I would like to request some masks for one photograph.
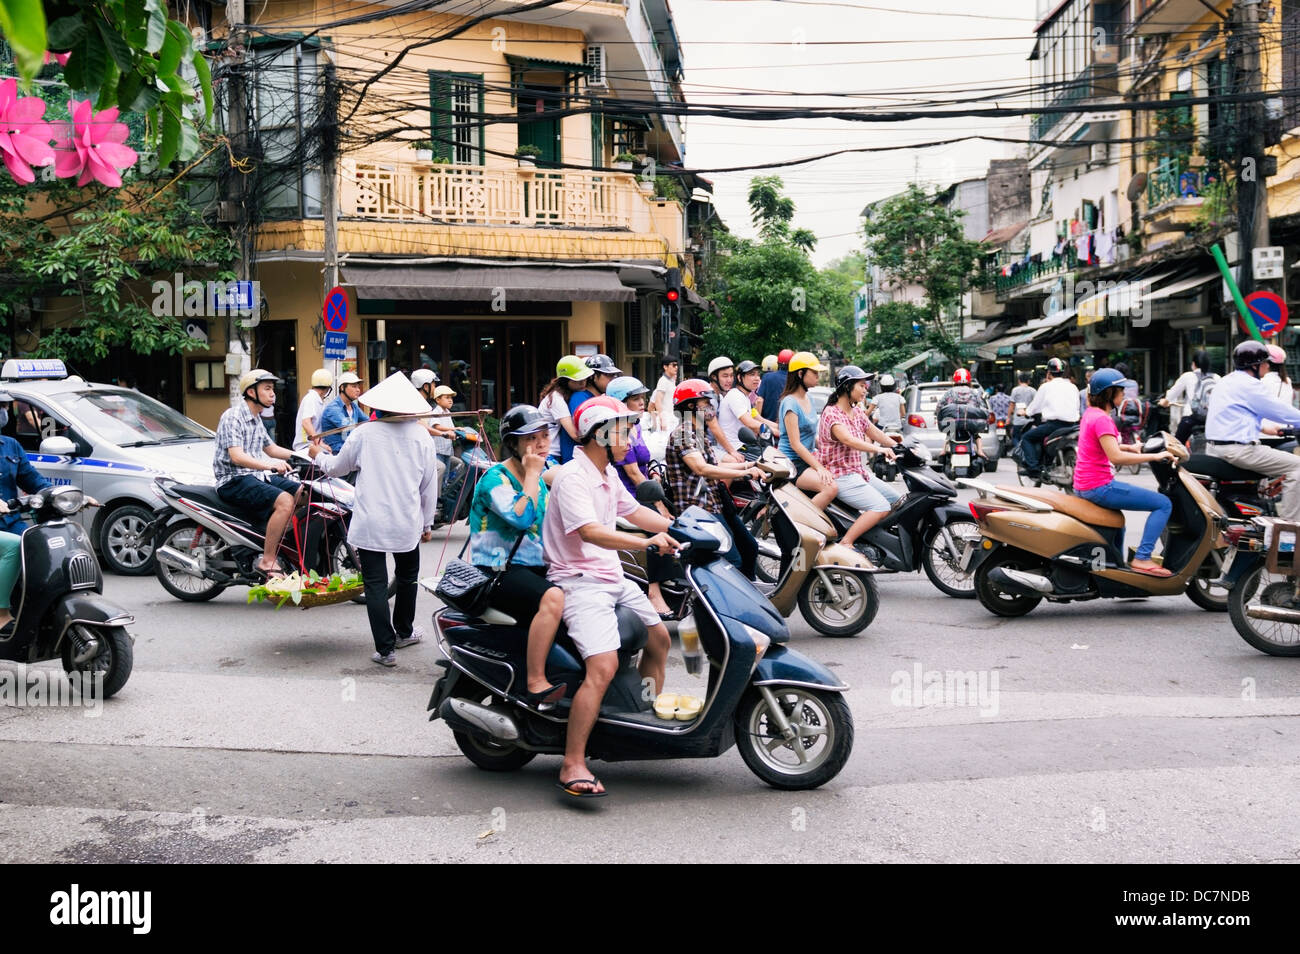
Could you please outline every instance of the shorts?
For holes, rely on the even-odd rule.
[[[218,487],[216,491],[220,499],[252,516],[255,521],[265,522],[269,517],[280,493],[296,494],[300,486],[298,481],[275,474],[269,475],[266,481],[247,474],[235,477]]]
[[[596,582],[586,578],[573,577],[555,582],[565,591],[563,618],[569,634],[584,660],[599,653],[616,652],[620,646],[615,606],[624,606],[632,610],[648,628],[661,624],[662,620],[646,596],[635,583],[625,579],[615,583]]]
[[[861,512],[886,512],[892,509],[890,502],[859,473],[851,473],[835,478],[838,491],[838,499],[848,506]]]
[[[489,607],[510,616],[521,624],[526,624],[536,615],[543,597],[547,590],[558,587],[545,578],[545,567],[538,567],[512,564],[505,569],[492,590],[488,602]],[[489,577],[496,571],[487,567],[480,567]]]

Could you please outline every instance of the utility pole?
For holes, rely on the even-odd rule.
[[[324,231],[323,252],[323,297],[338,284],[337,239],[337,171],[338,147],[338,85],[335,65],[327,52],[323,72],[324,90],[321,135],[322,214]],[[331,368],[336,382],[340,372],[340,361],[335,359]]]
[[[228,126],[233,153],[236,159],[246,159],[248,155],[247,104],[244,69],[246,25],[244,0],[227,0],[226,8],[227,30],[227,53],[229,57],[229,113]],[[234,168],[230,180],[229,198],[234,210],[238,252],[237,270],[239,282],[249,282],[251,278],[250,248],[252,243],[246,197],[246,173],[240,168]],[[226,369],[232,406],[238,404],[237,381],[240,375],[251,368],[251,348],[241,347],[237,316],[227,318],[227,348]],[[253,315],[260,317],[261,301],[253,301]]]
[[[1254,290],[1253,249],[1270,246],[1270,228],[1268,208],[1267,178],[1273,171],[1270,167],[1275,160],[1266,153],[1270,139],[1263,100],[1240,103],[1242,113],[1236,126],[1240,131],[1240,162],[1237,171],[1238,233],[1240,237],[1240,278],[1238,285],[1243,296]],[[1260,0],[1235,0],[1230,25],[1236,47],[1236,78],[1233,93],[1261,93],[1265,86],[1261,63]]]

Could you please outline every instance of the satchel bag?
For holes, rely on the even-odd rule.
[[[504,567],[489,574],[479,567],[460,558],[469,543],[468,539],[456,558],[449,561],[434,591],[435,595],[445,604],[468,616],[478,617],[487,609],[493,589],[513,558],[527,531],[520,534],[511,550]]]

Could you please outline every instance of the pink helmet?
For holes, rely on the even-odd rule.
[[[1285,365],[1287,357],[1285,351],[1280,347],[1270,343],[1267,347],[1269,355],[1269,362],[1273,365]]]

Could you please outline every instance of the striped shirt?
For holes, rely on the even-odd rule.
[[[228,452],[230,448],[237,447],[256,460],[270,463],[271,459],[264,453],[264,448],[274,444],[260,416],[250,412],[246,402],[241,401],[239,405],[223,412],[218,424],[213,462],[213,471],[217,487],[221,486],[238,476],[247,475],[263,480],[267,478],[268,471],[238,466],[233,463]]]

